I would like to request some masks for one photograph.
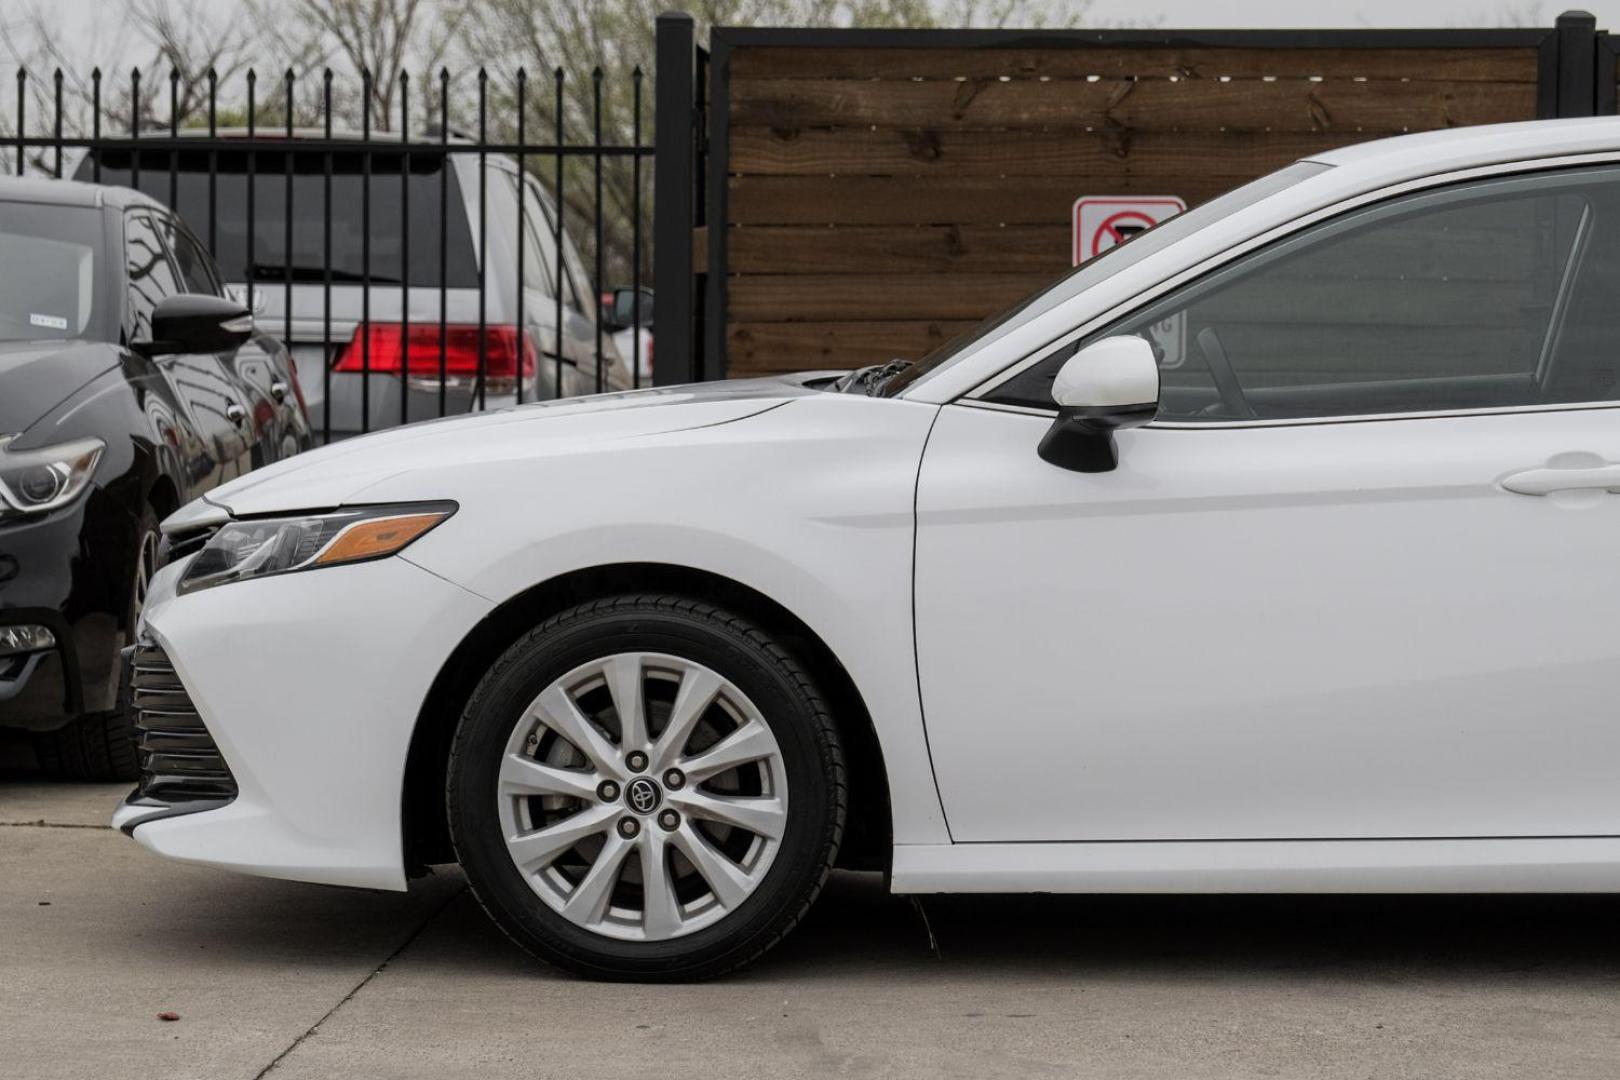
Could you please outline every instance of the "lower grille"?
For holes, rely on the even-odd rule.
[[[131,703],[141,774],[137,797],[168,803],[202,800],[230,801],[238,792],[235,780],[163,649],[145,638],[137,644],[131,662]]]

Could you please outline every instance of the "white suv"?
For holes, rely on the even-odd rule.
[[[258,326],[275,336],[287,336],[287,285],[291,283],[290,349],[300,371],[312,425],[335,439],[416,420],[512,404],[521,378],[525,401],[630,387],[631,375],[609,335],[604,333],[602,369],[598,378],[595,293],[570,236],[563,232],[562,278],[557,275],[554,201],[532,174],[520,179],[514,158],[483,154],[485,210],[480,223],[480,155],[475,151],[411,155],[407,176],[397,134],[379,133],[368,165],[358,150],[334,151],[328,180],[324,153],[313,144],[293,153],[291,252],[287,244],[287,156],[282,150],[256,151],[250,223],[247,151],[188,149],[173,155],[177,207],[212,247],[229,284],[243,298],[251,281]],[[131,185],[130,150],[109,148],[84,155],[70,171],[87,181],[100,165],[100,183]],[[138,188],[160,202],[170,200],[171,156],[168,150],[142,150]],[[479,302],[480,227],[486,251],[482,331]],[[220,130],[222,140],[246,139],[246,129]],[[320,131],[296,129],[295,140],[320,140]],[[369,229],[364,220],[361,193],[370,189]],[[521,327],[518,282],[519,244],[523,262]],[[358,142],[358,132],[335,132],[335,141]],[[328,236],[325,209],[328,182],[333,210]],[[526,201],[519,233],[519,190]]]

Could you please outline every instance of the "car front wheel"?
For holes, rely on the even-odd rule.
[[[134,781],[140,775],[135,733],[121,686],[114,709],[77,716],[59,729],[35,734],[32,740],[36,758],[42,772],[52,778],[95,782]],[[157,514],[146,506],[140,524],[130,587],[128,633],[132,638],[146,602],[150,582],[157,569],[159,537]]]
[[[447,793],[452,839],[474,891],[496,923],[531,953],[578,974],[604,979],[689,979],[716,975],[754,960],[790,930],[808,909],[830,871],[842,833],[846,806],[845,770],[835,729],[822,694],[788,651],[752,622],[702,602],[674,596],[632,594],[583,604],[553,617],[515,643],[486,674],[463,713],[452,748]]]

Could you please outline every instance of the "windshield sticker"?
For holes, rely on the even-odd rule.
[[[67,318],[35,313],[30,313],[30,323],[35,326],[58,330],[67,330],[69,325]]]

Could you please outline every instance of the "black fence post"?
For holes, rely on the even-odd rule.
[[[693,247],[695,172],[695,24],[691,16],[681,12],[667,12],[656,18],[656,40],[654,232],[654,277],[655,281],[654,334],[657,349],[653,375],[655,385],[678,384],[702,379],[702,365],[694,343],[694,258]]]
[[[1591,116],[1595,114],[1596,104],[1597,33],[1595,16],[1585,11],[1575,10],[1562,13],[1556,20],[1557,47],[1556,116],[1562,118]]]

